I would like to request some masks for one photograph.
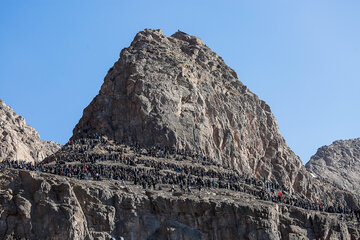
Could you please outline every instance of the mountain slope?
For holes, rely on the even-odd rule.
[[[331,145],[322,147],[317,150],[316,154],[311,157],[310,161],[306,164],[306,168],[312,173],[316,176],[326,181],[335,185],[335,186],[355,192],[356,194],[360,194],[360,138],[355,139],[334,141]]]
[[[0,161],[9,160],[23,160],[29,162],[38,162],[60,149],[61,145],[54,142],[48,141],[42,141],[38,133],[35,129],[30,126],[26,124],[25,119],[14,112],[11,107],[7,106],[1,98],[0,100]]]

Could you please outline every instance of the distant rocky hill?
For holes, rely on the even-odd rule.
[[[84,111],[82,118],[74,129],[72,139],[80,138],[90,133],[105,135],[120,142],[134,142],[147,146],[157,145],[174,147],[200,153],[222,164],[259,177],[264,177],[280,184],[303,190],[308,189],[309,177],[301,161],[288,146],[280,133],[276,120],[267,104],[259,98],[240,82],[234,70],[227,66],[222,58],[212,51],[198,38],[179,31],[169,37],[162,34],[161,30],[151,30],[147,29],[138,33],[129,47],[122,50],[118,61],[110,68],[99,93]]]
[[[38,133],[35,129],[30,126],[26,124],[25,119],[14,112],[12,108],[6,105],[0,98],[0,161],[9,160],[23,160],[29,162],[38,162],[60,149],[61,145],[54,142],[48,141],[42,141]]]
[[[359,195],[360,193],[360,137],[355,139],[334,141],[331,145],[322,147],[317,150],[316,154],[312,156],[309,162],[305,165],[308,170],[316,176],[320,178],[341,188],[349,190],[354,192]]]

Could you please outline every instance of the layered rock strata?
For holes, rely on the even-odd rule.
[[[21,116],[15,113],[11,107],[6,105],[0,98],[0,162],[6,160],[13,160],[20,161],[33,162],[31,163],[42,161],[46,157],[52,154],[60,149],[61,145],[54,142],[48,141],[42,141],[38,132],[32,127],[26,124],[25,119]]]
[[[345,140],[339,140],[334,142],[328,146],[324,146],[318,149],[315,155],[312,156],[309,162],[305,165],[308,170],[318,178],[326,182],[333,184],[338,187],[344,189],[351,191],[357,194],[360,194],[360,138]]]

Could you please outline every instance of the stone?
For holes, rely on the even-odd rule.
[[[23,117],[15,113],[11,107],[6,105],[4,101],[0,99],[0,162],[6,160],[13,160],[24,161],[33,163],[42,161],[43,159],[59,150],[61,146],[60,144],[50,141],[42,141],[39,134],[34,128],[28,125]]]
[[[316,154],[312,156],[309,162],[305,166],[315,177],[334,185],[339,188],[351,191],[358,195],[360,194],[360,174],[359,176],[360,168],[360,137],[355,139],[345,140],[339,140],[334,142],[328,146],[323,146],[317,150]]]

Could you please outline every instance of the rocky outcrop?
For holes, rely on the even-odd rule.
[[[1,98],[0,100],[0,162],[6,160],[15,160],[31,162],[38,162],[60,149],[61,145],[54,142],[48,141],[42,141],[38,133],[35,129],[30,126],[26,124],[25,119],[14,112],[11,107],[7,106]]]
[[[135,142],[148,146],[157,145],[174,147],[200,153],[213,159],[222,164],[259,177],[266,177],[277,183],[302,191],[307,191],[311,177],[304,168],[298,156],[294,154],[280,134],[276,120],[267,104],[259,98],[240,82],[235,71],[226,65],[224,61],[198,38],[179,31],[169,37],[163,35],[161,30],[151,30],[147,29],[138,33],[129,47],[121,51],[120,58],[109,71],[99,93],[84,111],[82,118],[74,129],[72,139],[76,139],[91,133],[107,136],[120,142]]]
[[[215,239],[356,239],[360,237],[359,228],[350,221],[339,221],[339,215],[304,210],[296,207],[257,200],[249,194],[226,191],[220,192],[216,191],[199,193],[174,195],[169,192],[149,190],[145,191],[134,185],[122,185],[117,181],[84,181],[48,174],[18,170],[0,169],[0,239],[106,239],[122,237],[127,240],[144,239]]]
[[[359,174],[360,170],[360,138],[355,139],[334,141],[331,145],[322,147],[317,150],[316,154],[311,157],[310,161],[306,164],[306,168],[313,174],[317,177],[336,186],[340,188],[346,189],[360,195],[360,178]]]

